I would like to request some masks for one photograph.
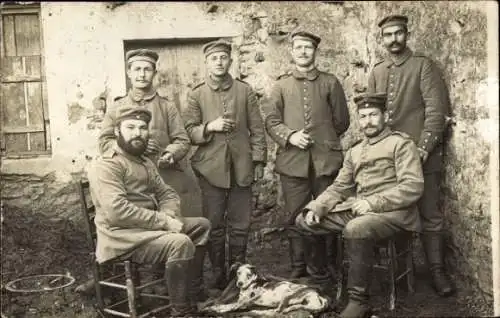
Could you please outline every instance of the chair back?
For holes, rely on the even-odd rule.
[[[97,235],[96,226],[94,221],[96,212],[95,206],[91,199],[90,192],[90,188],[89,181],[85,179],[81,179],[77,184],[80,197],[80,208],[85,225],[87,234],[87,241],[94,253],[96,247]]]

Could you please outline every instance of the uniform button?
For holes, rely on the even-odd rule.
[[[428,139],[424,139],[424,142],[427,143],[428,141]]]

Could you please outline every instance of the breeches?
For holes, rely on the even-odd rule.
[[[200,218],[195,217],[191,218],[183,218],[184,225],[181,233],[174,233],[168,232],[161,236],[141,246],[126,254],[125,257],[129,257],[133,261],[139,263],[152,264],[156,264],[185,259],[192,259],[194,255],[196,246],[207,244],[210,228],[210,222],[205,218]]]

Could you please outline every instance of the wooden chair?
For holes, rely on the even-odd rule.
[[[388,307],[391,311],[395,309],[397,296],[397,286],[399,281],[406,279],[407,288],[409,293],[414,293],[415,289],[415,277],[413,257],[413,250],[414,232],[401,232],[395,236],[377,243],[376,263],[374,266],[375,269],[381,269],[387,271],[389,280],[389,302]],[[346,293],[346,285],[347,279],[346,270],[346,266],[349,262],[344,257],[344,241],[342,233],[337,233],[337,255],[336,259],[337,283],[337,292],[336,299],[338,303]],[[404,257],[404,265],[402,269],[398,261]],[[401,249],[398,252],[396,245]]]
[[[80,197],[81,211],[84,221],[86,229],[88,242],[91,249],[90,255],[95,289],[95,295],[97,302],[97,311],[103,316],[114,316],[136,318],[152,317],[157,313],[162,312],[170,308],[169,299],[167,296],[157,295],[144,292],[146,288],[165,283],[164,279],[157,279],[141,285],[141,272],[152,273],[146,270],[147,266],[134,263],[129,260],[112,260],[101,264],[96,261],[95,255],[97,234],[94,221],[95,215],[95,208],[90,197],[89,190],[89,181],[81,179],[78,183],[78,189]],[[142,301],[147,299],[154,300],[157,306],[148,310],[144,310]],[[105,291],[112,295],[111,300],[104,296],[109,294]]]

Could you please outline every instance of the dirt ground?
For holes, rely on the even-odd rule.
[[[4,211],[4,220],[2,227],[2,267],[1,271],[2,287],[1,304],[2,318],[27,317],[68,317],[83,318],[98,317],[92,306],[93,299],[74,292],[75,287],[90,277],[89,262],[89,250],[86,243],[83,225],[74,221],[45,219],[40,216],[26,215],[19,210],[9,209]],[[418,248],[415,252],[417,269],[416,284],[417,289],[415,294],[407,296],[404,292],[400,294],[395,311],[389,312],[387,308],[387,292],[379,287],[386,277],[384,272],[376,272],[372,301],[379,312],[378,317],[475,317],[492,315],[492,305],[477,295],[465,284],[456,278],[458,291],[455,297],[441,298],[434,293],[428,284]],[[269,213],[277,213],[275,210],[260,215],[254,222],[248,254],[249,262],[255,265],[262,272],[279,276],[286,276],[289,270],[288,245],[280,232],[274,232],[263,236],[259,230],[269,217]],[[76,280],[75,284],[60,291],[31,294],[12,293],[3,287],[6,283],[20,277],[41,274],[63,274],[69,272]],[[323,317],[336,317],[335,311],[321,315]],[[211,279],[208,266],[206,275],[207,281]]]

